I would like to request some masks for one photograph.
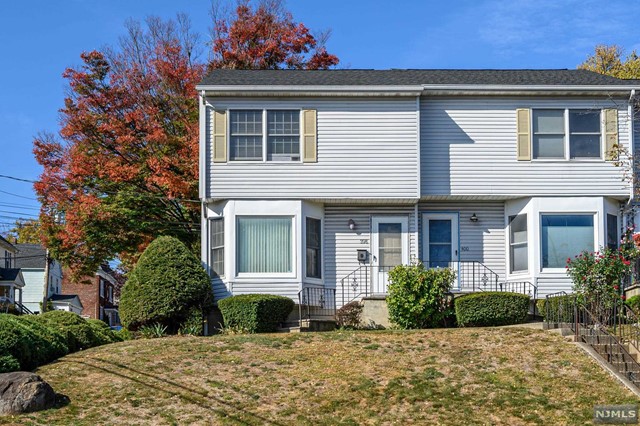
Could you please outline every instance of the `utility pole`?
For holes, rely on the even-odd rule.
[[[44,313],[47,309],[48,298],[49,278],[49,266],[50,262],[49,253],[48,249],[45,249],[45,258],[44,281],[44,289],[41,312]]]

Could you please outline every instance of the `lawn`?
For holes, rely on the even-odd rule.
[[[21,416],[0,418],[0,423],[21,424],[245,424],[253,425],[458,424],[580,424],[590,423],[594,404],[638,403],[637,399],[577,347],[556,334],[524,328],[472,328],[410,331],[344,331],[318,333],[201,337],[179,337],[131,341],[103,346],[70,355],[36,370],[56,391],[69,397],[70,403],[48,411]]]

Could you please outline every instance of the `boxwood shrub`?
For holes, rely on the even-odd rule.
[[[17,370],[31,370],[40,365],[53,360],[67,353],[67,348],[64,344],[64,338],[58,333],[30,320],[25,320],[11,314],[0,314],[0,372],[5,372]]]
[[[243,330],[250,333],[269,332],[275,332],[279,324],[284,322],[294,306],[294,302],[289,298],[275,295],[261,294],[249,294],[247,295],[238,295],[223,299],[218,302],[218,306],[222,314],[225,327]]]
[[[65,337],[67,346],[70,352],[75,352],[83,349],[87,349],[102,344],[100,340],[96,335],[92,328],[87,321],[75,313],[58,310],[50,311],[32,317],[37,321],[59,332]]]
[[[459,326],[491,326],[517,324],[526,321],[528,314],[530,302],[529,296],[515,293],[503,292],[480,292],[462,296],[455,299],[455,311],[457,322]]]
[[[86,319],[87,322],[91,328],[96,338],[96,344],[99,345],[118,342],[123,340],[103,321],[96,319]]]

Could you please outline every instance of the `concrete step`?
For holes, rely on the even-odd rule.
[[[297,326],[293,327],[279,327],[276,332],[279,333],[298,333],[302,331],[306,331],[307,330],[302,330],[301,327]]]
[[[629,373],[629,372],[637,374],[640,373],[640,365],[634,363],[624,362],[611,362],[611,365],[618,371],[622,373]]]

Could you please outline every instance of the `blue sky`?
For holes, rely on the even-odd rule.
[[[597,43],[619,44],[629,51],[640,48],[640,39],[636,38],[640,2],[609,0],[533,0],[418,1],[414,0],[325,0],[318,2],[291,0],[286,4],[296,19],[314,30],[333,30],[327,48],[341,59],[341,67],[386,69],[391,68],[573,68],[585,59]],[[58,127],[58,110],[64,101],[65,83],[61,76],[66,67],[79,65],[79,53],[114,44],[123,32],[123,24],[128,17],[142,20],[149,15],[172,17],[179,12],[185,12],[191,17],[194,27],[206,37],[209,25],[210,0],[58,0],[3,1],[0,7],[0,150],[0,174],[35,179],[41,172],[31,153],[33,136],[42,131],[56,131]],[[0,231],[20,211],[22,216],[35,215],[37,204],[30,184],[0,178]]]

